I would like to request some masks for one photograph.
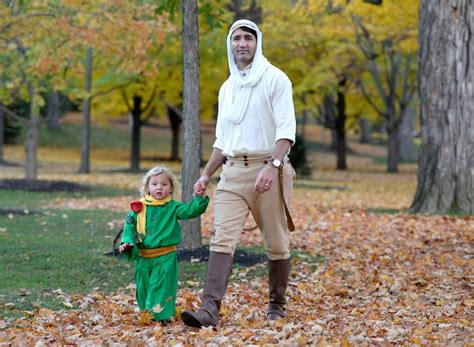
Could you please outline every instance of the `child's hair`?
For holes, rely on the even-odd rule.
[[[177,187],[177,180],[174,174],[167,167],[163,166],[158,166],[149,170],[145,175],[142,180],[142,183],[140,189],[140,196],[144,196],[149,193],[148,190],[148,185],[150,178],[159,174],[163,174],[167,176],[170,180],[171,184],[171,191],[173,192],[175,191],[175,187]]]

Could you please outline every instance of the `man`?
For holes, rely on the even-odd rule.
[[[197,312],[186,310],[180,315],[185,324],[193,327],[216,326],[220,321],[219,311],[231,271],[234,252],[250,210],[263,234],[269,265],[269,305],[267,313],[268,321],[285,318],[286,291],[290,267],[290,257],[287,225],[289,216],[287,205],[291,193],[294,171],[287,156],[295,138],[296,125],[294,111],[291,82],[283,72],[269,63],[262,53],[262,34],[255,23],[247,20],[238,20],[231,26],[227,39],[228,61],[231,75],[219,90],[219,110],[216,128],[216,139],[210,159],[195,186],[197,192],[205,190],[212,175],[223,165],[219,182],[214,195],[215,219],[215,233],[211,239],[208,266],[203,293],[203,304]]]

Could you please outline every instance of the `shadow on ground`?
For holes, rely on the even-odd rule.
[[[19,179],[5,179],[0,181],[0,189],[19,190],[25,191],[44,192],[88,192],[91,188],[87,186],[72,182],[64,181],[33,180]]]

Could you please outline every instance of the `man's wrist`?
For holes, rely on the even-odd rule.
[[[279,159],[273,158],[271,159],[270,160],[270,165],[275,168],[280,169],[278,168],[282,167],[283,164]]]

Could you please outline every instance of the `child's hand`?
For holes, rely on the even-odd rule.
[[[129,243],[125,243],[120,245],[119,250],[120,252],[124,252],[124,251],[134,247],[134,245]]]
[[[201,187],[201,185],[195,185],[194,188],[194,193],[195,195],[204,196],[206,191],[206,190]]]

